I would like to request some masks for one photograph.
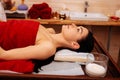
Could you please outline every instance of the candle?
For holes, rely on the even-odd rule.
[[[88,63],[86,66],[86,72],[89,76],[96,77],[104,77],[106,73],[106,69],[102,66],[98,64],[94,63]]]

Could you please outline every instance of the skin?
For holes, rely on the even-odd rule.
[[[21,48],[19,48],[8,50],[7,51],[1,48],[0,49],[0,59],[7,60],[13,60],[30,59],[37,59],[42,60],[46,59],[55,54],[57,48],[61,47],[66,48],[76,49],[80,48],[80,46],[77,42],[77,40],[80,40],[86,37],[88,33],[88,30],[86,28],[82,27],[83,26],[78,27],[74,24],[70,24],[72,25],[63,25],[62,28],[61,32],[57,34],[55,33],[54,29],[50,28],[48,28],[48,29],[41,25],[40,24],[40,28],[38,30],[36,38],[35,45]]]

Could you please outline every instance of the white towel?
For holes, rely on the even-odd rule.
[[[42,70],[38,73],[36,74],[41,74],[54,75],[69,75],[67,76],[72,75],[84,75],[84,71],[82,69],[81,65],[77,64],[79,63],[65,62],[57,62],[53,61],[53,62],[47,65],[41,67]],[[34,74],[35,74],[35,73],[34,72]]]

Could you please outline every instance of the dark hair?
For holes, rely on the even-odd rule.
[[[74,51],[81,52],[91,52],[92,51],[94,46],[94,42],[93,33],[89,31],[88,34],[85,39],[78,41],[78,42],[80,46],[80,48]]]

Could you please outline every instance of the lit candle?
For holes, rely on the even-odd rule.
[[[98,64],[94,63],[90,63],[86,65],[86,72],[89,76],[96,77],[104,77],[106,73],[106,69],[102,66]]]

